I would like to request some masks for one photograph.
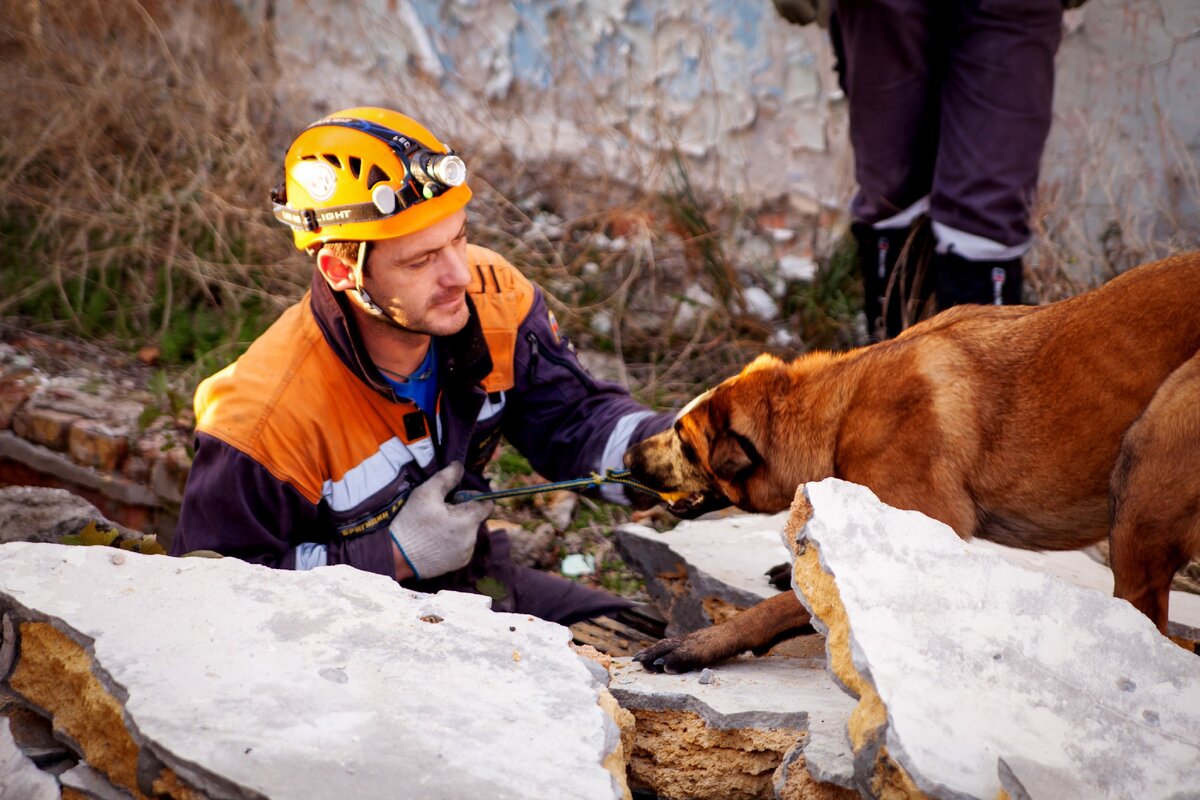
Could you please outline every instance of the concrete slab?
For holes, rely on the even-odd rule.
[[[765,576],[766,570],[789,560],[789,553],[779,542],[779,533],[787,518],[787,512],[773,515],[739,514],[708,520],[685,521],[669,532],[661,533],[639,524],[626,524],[616,528],[616,544],[624,559],[645,577],[648,591],[668,620],[667,635],[677,635],[709,626],[778,593]]]
[[[111,548],[12,543],[0,546],[0,604],[20,623],[21,653],[6,687],[26,696],[44,690],[43,706],[78,702],[75,689],[55,695],[56,682],[21,672],[39,642],[57,642],[56,664],[82,654],[85,673],[98,677],[134,742],[139,785],[149,773],[197,789],[214,798],[307,797],[620,797],[627,794],[618,727],[600,705],[605,690],[568,646],[568,629],[525,616],[489,612],[486,597],[453,593],[425,595],[407,591],[386,578],[341,566],[302,572],[276,571],[231,559],[178,559],[121,552]],[[111,769],[89,757],[88,762],[122,787],[131,785]]]
[[[846,723],[855,705],[830,678],[821,659],[744,656],[698,672],[675,675],[649,673],[628,659],[613,659],[609,688],[622,707],[633,712],[636,722],[635,744],[631,760],[632,781],[664,797],[719,798],[791,796],[785,786],[805,784],[811,798],[843,796],[836,786],[822,786],[809,774],[803,758],[810,747],[827,754],[838,750],[845,737]]]
[[[617,528],[617,544],[626,560],[643,574],[656,603],[670,618],[669,636],[689,632],[729,617],[722,614],[723,603],[735,610],[749,606],[776,593],[762,573],[773,566],[790,560],[790,555],[777,537],[788,516],[787,512],[773,515],[741,514],[703,521],[683,522],[673,530],[661,533],[643,525],[629,524]],[[1075,585],[1111,594],[1114,586],[1111,569],[1083,551],[1045,552],[1019,550],[976,538],[969,546],[998,555],[1025,568],[1050,574]],[[1171,633],[1200,640],[1200,595],[1174,590],[1170,602]]]
[[[994,799],[1002,786],[1034,788],[1027,795],[1044,797],[1043,786],[1058,786],[1055,796],[1158,798],[1196,796],[1200,781],[1200,660],[1159,634],[1150,621],[1126,603],[1097,590],[1076,587],[1044,573],[1026,569],[959,539],[949,527],[916,513],[886,507],[866,488],[833,479],[802,486],[784,535],[797,554],[793,584],[828,636],[830,664],[838,680],[861,699],[849,729],[860,786],[872,794]]]
[[[1052,575],[1076,586],[1094,589],[1104,594],[1112,595],[1114,580],[1111,569],[1084,551],[1040,552],[1015,549],[976,538],[970,542],[971,546],[985,552],[993,553],[1018,566]],[[1169,605],[1170,629],[1172,634],[1200,640],[1200,595],[1182,591],[1171,591]]]

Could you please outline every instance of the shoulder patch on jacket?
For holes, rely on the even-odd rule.
[[[482,247],[469,244],[467,256],[472,278],[468,291],[471,295],[493,362],[493,371],[483,380],[483,386],[489,393],[510,390],[515,384],[514,359],[518,330],[534,304],[535,294],[534,285],[501,255]]]

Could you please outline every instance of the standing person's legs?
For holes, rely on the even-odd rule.
[[[837,0],[831,32],[850,112],[850,135],[859,190],[851,205],[852,231],[857,241],[864,286],[868,331],[875,340],[891,336],[918,319],[931,287],[923,268],[925,262],[908,242],[912,223],[926,210],[932,183],[938,136],[938,102],[941,67],[935,54],[942,50],[937,31],[937,15],[924,0]],[[912,258],[899,259],[905,248]]]
[[[1030,243],[1029,219],[1042,153],[1051,124],[1055,53],[1061,38],[1062,0],[962,0],[949,37],[949,57],[941,99],[939,146],[929,207],[937,243],[937,301],[941,309],[960,303],[1021,303],[1022,271],[1021,257]]]

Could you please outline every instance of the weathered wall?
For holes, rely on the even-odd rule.
[[[237,0],[258,23],[273,26],[285,93],[295,95],[297,115],[359,103],[382,103],[409,110],[452,139],[482,147],[502,141],[528,160],[547,154],[573,156],[653,185],[667,178],[667,151],[676,146],[690,158],[693,180],[724,195],[739,194],[752,204],[786,193],[804,209],[816,202],[841,207],[853,189],[843,112],[824,32],[814,26],[802,29],[782,22],[769,1],[529,0],[511,3],[494,0],[365,0],[352,4],[328,0]],[[1070,16],[1060,56],[1055,128],[1047,155],[1044,228],[1077,251],[1084,243],[1095,244],[1114,219],[1122,224],[1121,246],[1130,250],[1173,239],[1176,247],[1200,245],[1197,200],[1200,194],[1200,4],[1193,0],[1095,0]]]

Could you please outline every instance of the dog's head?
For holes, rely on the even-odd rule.
[[[788,398],[791,382],[786,363],[770,356],[761,356],[739,374],[696,398],[681,411],[672,427],[629,448],[624,459],[635,478],[673,498],[668,510],[684,519],[732,505],[751,511],[773,512],[788,509],[798,484],[778,468],[777,450],[788,446],[787,440],[779,437],[777,430],[793,398]]]

